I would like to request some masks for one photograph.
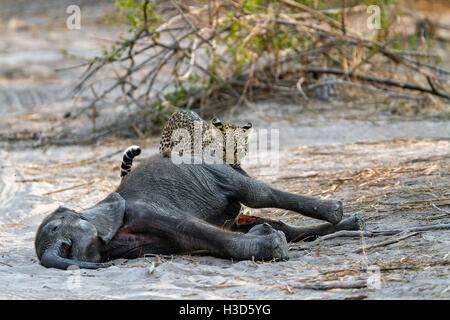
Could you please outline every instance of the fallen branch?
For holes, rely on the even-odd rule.
[[[341,281],[319,282],[300,284],[294,284],[290,285],[292,288],[299,289],[322,290],[339,289],[355,289],[366,288],[367,286],[367,281],[365,280],[358,280],[356,281],[351,281],[345,282]]]
[[[414,84],[388,79],[379,78],[371,76],[366,76],[358,74],[354,74],[353,76],[358,79],[364,81],[386,85],[411,90],[418,91],[435,95],[441,97],[443,97],[450,100],[450,95],[441,92],[431,88],[427,88]],[[345,73],[343,70],[335,68],[322,68],[310,67],[306,67],[301,69],[301,71],[316,73],[334,74],[339,75],[344,75]]]
[[[385,230],[363,231],[352,231],[344,230],[340,231],[318,238],[314,243],[320,242],[331,239],[339,237],[363,237],[361,236],[367,237],[393,235],[398,234],[404,232],[422,232],[436,230],[445,230],[450,229],[450,224],[435,224],[437,225],[432,225],[420,227],[412,227],[403,229]]]
[[[429,263],[424,264],[406,265],[408,266],[402,265],[393,266],[385,267],[380,267],[376,266],[376,270],[382,272],[386,272],[402,270],[415,270],[427,268],[437,266],[447,266],[450,262],[449,260],[444,258],[445,259],[433,261]],[[346,273],[364,273],[375,270],[372,268],[347,268],[349,269],[344,269],[330,270],[322,272],[321,273],[322,276],[331,274]]]
[[[304,90],[309,91],[317,88],[322,86],[333,85],[343,85],[355,87],[364,90],[370,91],[376,93],[380,93],[385,94],[392,97],[408,99],[417,100],[422,100],[425,98],[420,96],[415,96],[398,92],[385,90],[372,87],[353,82],[340,79],[334,80],[326,80],[309,86]]]
[[[388,245],[393,244],[408,238],[419,234],[419,232],[415,232],[411,233],[410,232],[406,232],[406,233],[404,236],[394,239],[384,241],[370,246],[366,246],[363,250],[363,248],[358,249],[353,252],[357,253],[361,253],[361,252]]]

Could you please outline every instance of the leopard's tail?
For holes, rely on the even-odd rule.
[[[140,155],[141,151],[140,147],[134,145],[129,147],[124,151],[123,158],[121,166],[121,178],[125,177],[131,170],[131,168],[134,157]]]

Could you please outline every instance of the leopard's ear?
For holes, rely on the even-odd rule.
[[[219,129],[223,128],[223,125],[220,119],[218,118],[213,118],[211,122],[213,126]]]
[[[246,124],[245,124],[242,128],[246,130],[248,130],[252,128],[252,123],[248,123]]]

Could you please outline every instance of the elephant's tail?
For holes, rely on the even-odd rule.
[[[134,158],[139,155],[140,155],[141,151],[140,147],[134,145],[127,148],[124,153],[121,168],[121,178],[125,177],[131,170],[132,163]]]

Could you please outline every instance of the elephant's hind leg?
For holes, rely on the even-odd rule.
[[[283,231],[288,242],[303,241],[313,240],[320,236],[336,232],[342,230],[363,230],[365,225],[364,221],[358,213],[354,215],[344,219],[336,225],[329,223],[324,223],[311,226],[302,227],[300,226],[292,226],[284,223],[278,220],[269,219],[255,216],[245,215],[239,215],[236,219],[233,225],[232,224],[229,230],[241,232],[248,232],[252,228],[257,225],[265,223],[269,224],[273,228],[277,230]]]
[[[251,178],[236,173],[234,176],[234,184],[239,186],[236,199],[243,204],[252,208],[279,208],[297,212],[303,215],[313,218],[327,221],[333,224],[337,224],[341,221],[343,213],[343,205],[341,200],[324,200],[314,197],[294,194],[277,190]]]

